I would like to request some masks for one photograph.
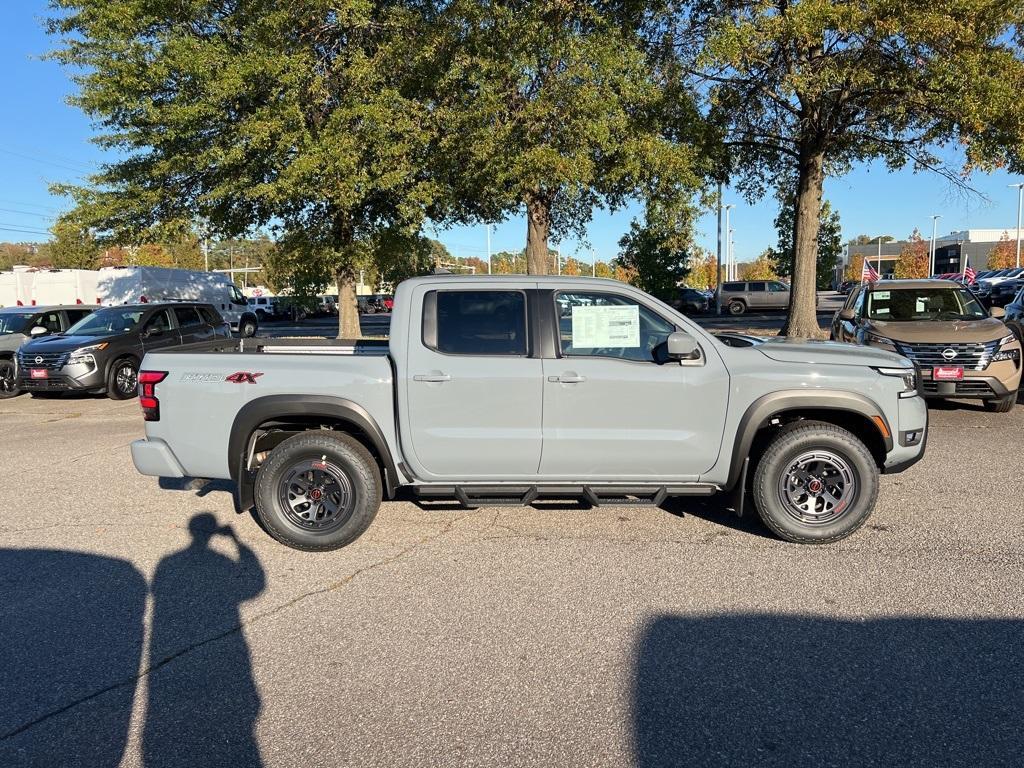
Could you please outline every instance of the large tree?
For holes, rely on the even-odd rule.
[[[341,336],[359,335],[353,280],[364,243],[386,230],[417,231],[433,190],[423,172],[429,120],[424,103],[407,95],[404,66],[421,20],[402,3],[353,0],[255,0],[175,2],[160,0],[52,0],[57,14],[49,26],[64,41],[55,58],[75,68],[78,93],[74,100],[103,130],[97,141],[115,157],[84,188],[64,189],[75,196],[80,217],[123,242],[139,241],[167,221],[205,221],[216,235],[237,236],[265,225],[297,238],[338,284]]]
[[[819,218],[819,227],[817,236],[816,287],[822,290],[827,289],[830,285],[843,250],[840,214],[832,208],[830,202],[825,199],[822,203]],[[774,221],[778,238],[777,250],[775,254],[776,266],[779,275],[792,278],[795,259],[794,234],[795,206],[794,185],[782,185],[776,193],[781,207]]]
[[[665,98],[675,90],[658,80],[638,34],[646,17],[645,3],[562,0],[555,2],[524,2],[520,0],[454,0],[441,4],[420,58],[426,90],[438,128],[433,166],[451,193],[444,198],[458,202],[441,213],[449,221],[493,221],[524,212],[527,220],[527,269],[530,274],[545,274],[553,263],[548,244],[567,234],[582,235],[596,205],[617,208],[631,197],[660,200],[661,205],[688,200],[696,184],[692,146],[674,135],[694,122],[687,100]]]
[[[53,239],[49,243],[48,254],[51,267],[58,268],[95,269],[100,261],[101,249],[92,232],[80,222],[69,216],[60,216],[52,228]]]
[[[1020,0],[952,0],[946,3],[879,0],[665,0],[668,13],[652,25],[655,42],[670,41],[690,84],[700,93],[711,124],[720,127],[728,156],[722,172],[755,199],[783,174],[795,175],[793,299],[783,334],[811,337],[821,335],[815,312],[816,255],[823,182],[827,174],[843,172],[851,163],[880,158],[892,168],[908,166],[934,170],[958,184],[962,176],[944,165],[937,147],[953,143],[963,151],[964,168],[1020,167],[1024,136],[1024,67],[1020,51],[1024,3]]]

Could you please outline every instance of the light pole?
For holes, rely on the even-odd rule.
[[[877,272],[880,280],[881,279],[882,273],[881,254],[882,236],[878,236],[877,261]]]
[[[729,280],[738,280],[738,273],[737,266],[735,262],[734,245],[734,229],[728,229],[728,257],[731,270]]]
[[[489,223],[485,225],[486,236],[487,250],[487,254],[488,274],[491,274],[491,247],[490,230],[491,226]]]
[[[936,247],[937,221],[942,215],[933,215],[931,216],[933,223],[929,259],[929,277],[935,273],[935,245]]]
[[[730,227],[730,211],[736,206],[733,204],[724,205],[725,217],[726,248],[725,265],[725,280],[732,280],[731,269],[731,240],[732,230]]]
[[[1018,192],[1017,229],[1016,227],[1016,266],[1018,269],[1021,265],[1021,225],[1022,203],[1024,200],[1024,183],[1016,183],[1008,186],[1017,188]]]
[[[717,243],[715,265],[715,314],[721,314],[721,293],[719,289],[721,280],[722,239],[723,223],[723,209],[722,202],[723,186],[720,181],[718,185],[717,208]]]

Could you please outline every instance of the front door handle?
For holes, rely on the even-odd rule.
[[[436,372],[437,373],[413,375],[413,380],[419,382],[439,383],[451,381],[451,376],[447,374]]]
[[[583,376],[578,375],[574,373],[568,373],[558,376],[549,376],[548,381],[553,383],[574,384],[583,382],[587,379]]]

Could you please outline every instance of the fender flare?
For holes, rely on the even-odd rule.
[[[734,442],[726,487],[733,488],[740,479],[744,463],[750,452],[756,434],[772,416],[790,411],[801,410],[830,410],[856,414],[875,424],[875,417],[881,418],[888,436],[881,434],[888,454],[893,448],[892,430],[884,411],[874,401],[862,394],[838,390],[825,390],[805,391],[784,390],[764,395],[753,402],[747,409],[738,423]]]
[[[253,490],[255,482],[255,473],[247,469],[246,463],[250,440],[257,427],[262,423],[276,419],[299,416],[324,418],[350,424],[366,435],[382,461],[386,497],[391,499],[398,484],[398,471],[383,432],[374,418],[359,404],[343,398],[320,395],[269,395],[249,401],[237,412],[231,427],[228,448],[228,466],[231,477],[237,484],[239,510],[245,510],[253,507]]]

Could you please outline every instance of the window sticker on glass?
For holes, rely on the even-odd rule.
[[[572,346],[576,348],[638,348],[640,344],[639,306],[635,305],[626,306],[572,306]]]
[[[876,301],[882,301],[890,299],[890,291],[877,291],[873,294]]]

